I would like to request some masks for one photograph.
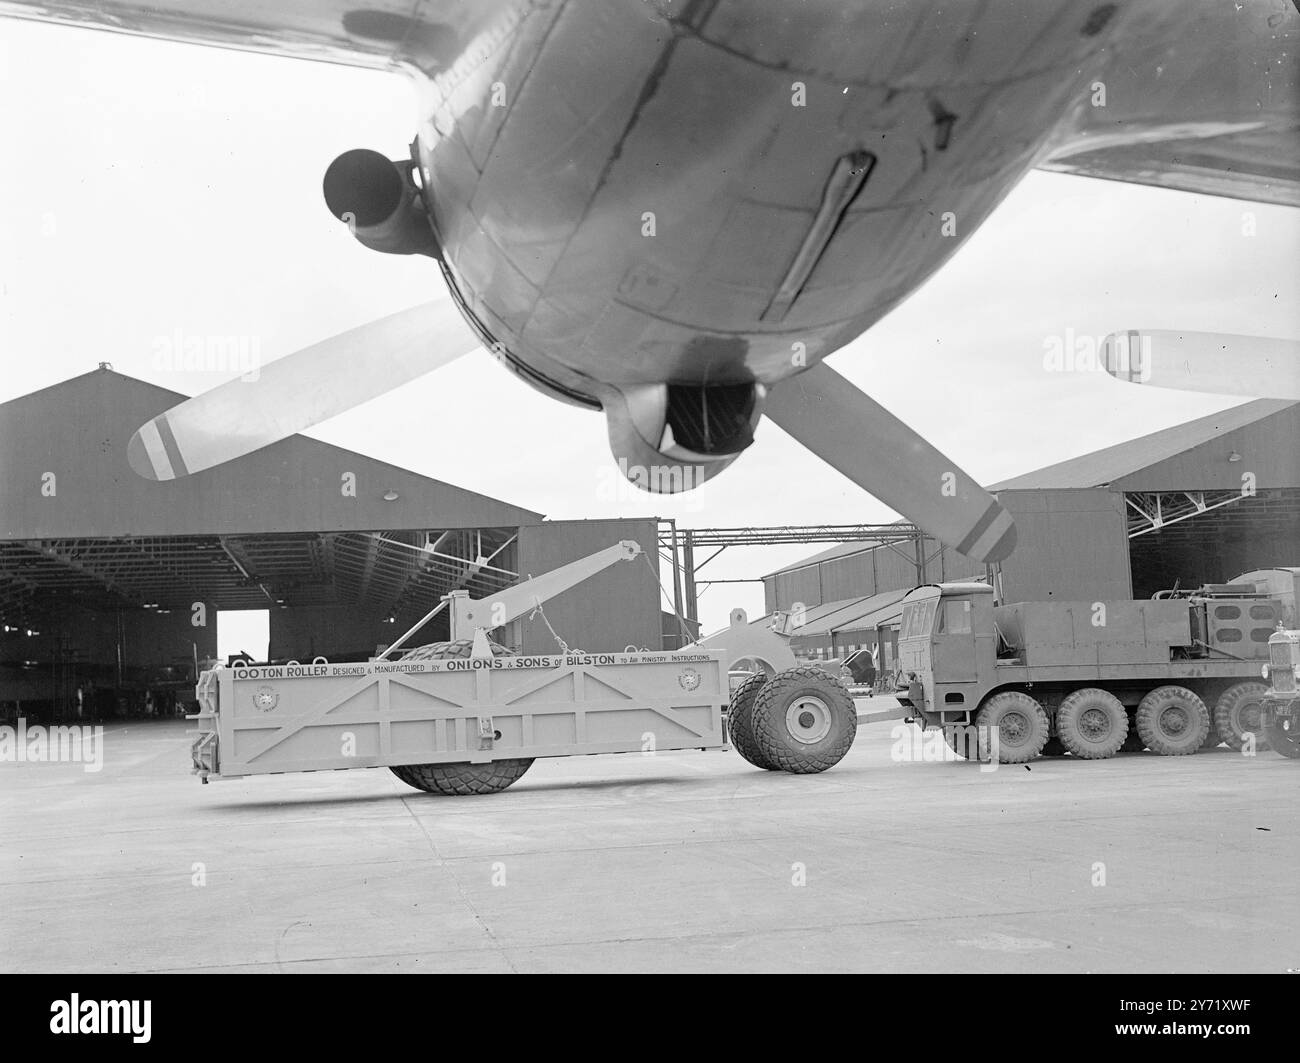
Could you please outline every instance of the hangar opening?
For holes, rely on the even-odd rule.
[[[186,397],[103,368],[0,405],[0,716],[56,719],[179,715],[192,703],[195,678],[205,663],[219,659],[219,618],[254,611],[266,613],[265,660],[365,661],[406,631],[455,589],[479,598],[628,538],[654,558],[659,525],[655,518],[602,521],[545,521],[541,514],[300,435],[188,478],[158,484],[135,475],[126,461],[126,445],[136,428]],[[522,653],[557,653],[552,627],[575,645],[594,652],[666,645],[657,574],[647,565],[619,565],[545,604],[545,616],[526,617],[494,632],[493,638]],[[416,632],[410,646],[447,638],[445,612]]]
[[[1163,589],[1223,582],[1246,571],[1300,565],[1300,458],[1294,441],[1300,437],[1300,404],[1278,400],[1258,400],[1024,475],[994,486],[994,491],[1037,490],[1061,494],[1099,488],[1116,496],[1122,507],[1132,597],[1146,598]],[[1063,547],[1072,545],[1068,527],[1057,521],[1057,532],[1066,536]],[[1118,542],[1104,545],[1106,551],[1118,556]]]

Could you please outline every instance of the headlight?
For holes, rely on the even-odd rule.
[[[1261,675],[1264,680],[1268,680],[1270,673],[1269,663],[1264,663],[1261,667]]]

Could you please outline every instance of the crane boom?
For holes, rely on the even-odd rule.
[[[478,631],[487,632],[520,617],[619,561],[632,560],[643,554],[640,545],[633,540],[623,540],[607,548],[481,599],[471,599],[465,590],[454,591],[446,597],[450,604],[450,636],[452,640],[475,636]]]

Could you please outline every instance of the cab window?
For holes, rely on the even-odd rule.
[[[932,598],[905,604],[900,629],[900,638],[923,637],[929,635],[936,611],[937,599]]]
[[[944,601],[944,605],[938,630],[947,634],[969,634],[971,630],[971,602],[967,600],[948,599]]]

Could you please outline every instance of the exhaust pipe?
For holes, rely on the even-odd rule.
[[[394,254],[420,254],[438,258],[438,246],[427,215],[421,193],[411,177],[413,162],[395,162],[370,149],[355,149],[338,156],[328,167],[322,184],[327,207],[335,217],[347,224],[358,241],[373,250]]]

